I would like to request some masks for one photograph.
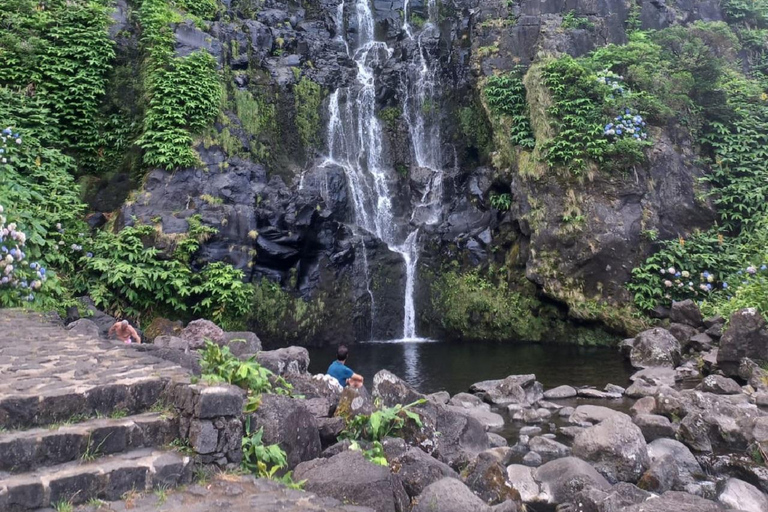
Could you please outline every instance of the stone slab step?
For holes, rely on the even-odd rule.
[[[34,472],[11,476],[0,480],[0,510],[4,512],[24,512],[52,506],[63,501],[76,506],[91,499],[118,500],[131,491],[143,492],[159,488],[169,488],[191,482],[193,465],[192,459],[177,452],[145,448],[115,455],[107,456],[88,463],[71,462],[38,470]]]
[[[105,418],[89,420],[52,429],[40,428],[29,430],[0,433],[0,471],[15,473],[26,472],[39,468],[77,460],[93,458],[145,447],[158,447],[169,443],[177,437],[179,432],[178,421],[175,417],[160,413],[145,413],[118,419]]]
[[[129,502],[125,501],[101,503],[97,506],[85,506],[78,510],[85,512],[171,512],[210,512],[214,511],[229,512],[375,512],[371,508],[347,504],[332,498],[318,496],[310,492],[289,489],[279,483],[266,479],[256,479],[251,476],[240,476],[224,473],[215,476],[204,485],[197,484],[164,493],[162,500],[152,493],[132,496]],[[354,501],[354,497],[350,497],[349,501]]]
[[[69,421],[77,417],[108,416],[120,412],[127,414],[139,414],[149,410],[165,397],[169,383],[169,379],[157,376],[147,376],[137,375],[102,385],[86,385],[78,388],[57,390],[54,386],[35,395],[21,394],[0,394],[0,427],[6,430],[14,430],[46,426]]]

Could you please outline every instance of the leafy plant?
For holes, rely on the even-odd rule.
[[[491,193],[489,197],[489,201],[492,207],[493,208],[498,210],[503,211],[509,210],[512,204],[512,198],[510,193]]]
[[[207,339],[204,347],[201,351],[201,367],[204,380],[215,382],[225,382],[243,388],[255,395],[265,392],[270,392],[280,394],[289,394],[292,388],[289,383],[255,361],[255,356],[245,360],[240,360],[232,354],[227,346],[222,347]]]
[[[594,23],[587,18],[586,17],[578,16],[574,10],[571,10],[564,15],[561,24],[562,28],[567,30],[572,29],[594,29]]]
[[[527,148],[533,148],[535,143],[529,121],[525,96],[526,91],[519,73],[514,72],[506,74],[489,77],[483,90],[486,101],[492,113],[496,115],[508,117],[511,121],[509,138],[515,145]]]
[[[407,419],[412,421],[421,429],[422,423],[419,414],[411,410],[414,407],[425,403],[425,399],[420,399],[404,406],[400,404],[390,407],[383,407],[368,415],[358,415],[348,420],[345,428],[341,435],[342,438],[357,440],[380,441],[386,437],[395,435],[406,426]]]
[[[260,478],[266,478],[276,480],[294,489],[301,489],[306,481],[294,482],[291,470],[280,476],[276,474],[287,466],[287,457],[285,452],[278,444],[264,445],[263,440],[263,427],[252,433],[250,425],[250,418],[246,423],[246,434],[242,440],[242,449],[243,453],[242,468],[254,474]]]
[[[304,148],[309,148],[317,146],[319,142],[320,124],[319,110],[322,99],[322,91],[320,85],[314,82],[304,75],[296,85],[294,89],[296,116],[295,120],[300,139]]]

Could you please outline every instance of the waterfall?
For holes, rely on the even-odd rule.
[[[430,60],[422,40],[426,36],[438,35],[437,19],[438,13],[436,0],[428,0],[428,19],[423,29],[415,39],[418,56],[418,61],[410,66],[406,75],[404,95],[404,116],[409,127],[410,136],[417,166],[429,170],[430,175],[419,203],[415,207],[412,214],[412,220],[430,224],[439,222],[442,211],[443,177],[440,127],[437,108],[438,102],[438,62]],[[408,22],[408,2],[404,6],[404,13],[406,33],[410,39],[414,38]]]
[[[329,98],[328,147],[327,162],[340,166],[344,170],[354,207],[356,225],[374,235],[403,258],[406,274],[402,340],[418,340],[415,324],[414,290],[418,257],[418,229],[396,221],[393,211],[393,199],[390,183],[396,179],[393,169],[387,167],[383,161],[382,128],[376,113],[375,81],[374,72],[377,66],[393,54],[385,42],[379,42],[374,40],[374,21],[369,0],[356,0],[354,9],[357,25],[357,42],[352,49],[344,37],[343,19],[344,1],[337,7],[336,36],[341,39],[357,67],[356,83],[352,86],[336,89]],[[406,77],[404,113],[411,135],[416,164],[432,171],[430,182],[410,218],[416,224],[434,224],[439,220],[442,191],[442,180],[439,125],[434,120],[435,112],[425,112],[435,104],[436,70],[429,62],[419,39],[418,43],[419,55],[418,70]],[[425,30],[436,30],[436,0],[430,0],[430,21]],[[403,27],[409,39],[414,36],[407,20],[407,1],[406,16]],[[364,253],[362,260],[368,278],[367,257]],[[373,301],[373,296],[367,283],[367,288]]]

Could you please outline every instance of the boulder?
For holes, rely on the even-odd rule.
[[[734,478],[730,478],[726,482],[718,497],[719,502],[728,507],[746,512],[764,512],[768,511],[768,497],[757,488],[750,484],[741,480]]]
[[[626,396],[633,398],[638,398],[655,395],[662,386],[675,386],[676,371],[672,368],[653,367],[641,370],[632,375],[630,379],[633,383],[625,392]]]
[[[737,382],[732,379],[719,375],[713,375],[706,376],[703,380],[696,388],[698,390],[712,393],[725,395],[738,394],[742,393],[742,388]]]
[[[673,439],[657,439],[648,444],[648,456],[653,464],[661,460],[673,460],[677,469],[678,478],[682,485],[690,483],[703,477],[704,474],[699,463],[688,448],[682,443]]]
[[[762,315],[754,307],[735,311],[731,316],[729,324],[720,341],[717,363],[726,375],[731,376],[738,375],[738,370],[742,357],[764,361],[768,360],[768,328]]]
[[[258,352],[262,349],[262,344],[257,335],[252,332],[225,332],[221,345],[229,347],[231,353],[240,358],[251,356]]]
[[[205,339],[210,340],[220,345],[224,339],[224,331],[211,321],[203,319],[199,319],[191,322],[182,330],[180,336],[184,342],[190,349],[195,350],[205,346]]]
[[[768,370],[764,369],[749,358],[743,358],[740,362],[738,374],[740,378],[747,381],[748,385],[759,392],[762,391],[768,391]]]
[[[459,414],[473,418],[481,424],[486,430],[493,429],[501,429],[504,425],[504,418],[500,415],[491,411],[490,408],[477,407],[473,408],[468,408],[448,406],[448,409]]]
[[[621,481],[636,482],[649,466],[649,461],[646,442],[641,431],[626,414],[617,414],[604,420],[597,425],[589,428],[578,434],[574,440],[572,449],[573,455],[592,463],[598,471],[610,481],[616,482]]]
[[[579,405],[570,416],[568,420],[570,423],[578,425],[587,423],[592,424],[597,423],[616,415],[624,415],[620,412],[603,406],[587,405]]]
[[[498,434],[492,433],[487,434],[491,448],[502,447],[508,447],[508,442],[505,438]]]
[[[412,512],[492,512],[491,507],[486,504],[478,497],[463,483],[459,480],[451,478],[444,478],[427,486],[415,501]]]
[[[677,323],[673,323],[669,325],[668,330],[680,343],[682,348],[687,348],[689,345],[692,338],[698,334],[698,330],[695,328],[685,324]]]
[[[671,423],[667,417],[659,415],[647,414],[639,414],[634,417],[633,421],[640,429],[646,441],[651,442],[660,438],[665,438],[674,437],[677,430],[677,426]]]
[[[541,491],[539,485],[534,479],[533,475],[534,469],[525,465],[519,465],[515,464],[507,467],[507,480],[511,486],[520,496],[521,500],[525,503],[529,503],[539,501],[546,501],[546,497],[541,496]]]
[[[603,391],[592,388],[582,388],[578,390],[577,394],[580,398],[599,399],[622,399],[622,393],[616,392]]]
[[[653,414],[655,410],[656,404],[654,397],[650,396],[646,396],[637,400],[630,409],[630,413],[632,416],[636,416],[640,414]]]
[[[692,327],[697,328],[701,326],[703,321],[701,313],[696,303],[692,299],[688,299],[681,301],[673,301],[670,311],[669,317],[671,322],[679,323],[688,325]]]
[[[653,462],[649,468],[642,476],[637,484],[639,488],[656,494],[660,494],[673,489],[679,478],[677,465],[671,455],[666,455]]]
[[[714,340],[706,333],[700,333],[691,337],[688,344],[691,349],[699,352],[711,350],[714,346]]]
[[[296,481],[306,480],[304,488],[322,496],[329,496],[350,504],[370,507],[377,512],[405,512],[408,508],[408,497],[398,476],[391,473],[389,468],[371,463],[358,451],[345,451],[326,459],[317,459],[302,463],[297,466],[293,475]]]
[[[65,328],[73,334],[84,336],[89,338],[93,338],[97,339],[101,337],[99,326],[89,319],[82,318],[68,324]]]
[[[622,512],[722,512],[723,508],[715,502],[684,492],[668,491],[660,496],[639,504],[632,505],[623,509]]]
[[[508,500],[519,501],[521,496],[506,483],[506,469],[500,462],[496,454],[489,452],[481,452],[475,459],[462,473],[462,479],[469,488],[487,504],[496,505]]]
[[[543,461],[542,456],[539,454],[533,451],[526,453],[523,457],[522,461],[524,465],[533,468],[537,467],[542,465]]]
[[[633,366],[637,368],[660,367],[668,367],[673,368],[679,363],[681,355],[681,349],[680,344],[676,338],[665,329],[657,327],[642,332],[636,338],[630,355],[630,359]]]
[[[571,452],[570,448],[552,439],[540,436],[532,438],[527,445],[531,451],[539,454],[543,462],[548,462],[555,459],[570,456]]]
[[[399,477],[408,496],[414,498],[421,494],[427,486],[443,478],[458,478],[458,474],[453,469],[417,448],[409,447],[405,452],[389,460],[389,466],[392,472]]]
[[[370,396],[365,387],[357,388],[345,387],[340,396],[334,415],[348,420],[358,415],[370,415],[374,410],[374,405]]]
[[[283,376],[295,374],[306,374],[309,364],[309,356],[307,348],[293,346],[270,351],[261,351],[256,354],[256,361],[263,366],[267,368],[277,375]]]
[[[588,487],[578,493],[570,504],[570,510],[597,512],[623,512],[628,506],[644,502],[653,496],[650,493],[642,490],[632,484],[621,482],[606,490],[599,489],[592,487]]]
[[[535,375],[531,374],[525,375],[511,375],[504,379],[484,381],[473,384],[470,388],[470,391],[489,403],[502,406],[512,404],[532,405],[543,397],[543,386],[535,380]]]
[[[176,336],[164,335],[160,335],[154,338],[153,345],[159,348],[168,349],[181,350],[188,351],[188,344],[181,338]]]
[[[261,404],[255,413],[250,416],[250,428],[253,432],[263,427],[263,441],[265,445],[278,444],[286,452],[288,469],[294,469],[299,463],[319,457],[321,452],[321,444],[317,421],[305,404],[304,400],[292,398],[280,395],[262,394]]]
[[[440,391],[435,393],[434,393],[427,396],[427,399],[443,405],[447,404],[451,398],[449,393],[446,391]]]
[[[381,370],[373,377],[373,387],[372,396],[376,399],[380,399],[384,406],[389,407],[399,404],[406,405],[419,400],[425,399],[424,395],[417,392],[401,379],[392,373],[386,370]]]
[[[575,397],[577,395],[577,391],[574,387],[566,385],[562,385],[555,388],[548,390],[544,392],[544,396],[547,400],[558,399],[563,399]]]
[[[293,392],[306,398],[322,398],[327,400],[332,410],[335,410],[341,396],[343,389],[335,378],[324,374],[318,374],[311,376],[308,374],[289,374],[284,377],[293,387]]]
[[[547,497],[548,503],[565,503],[570,501],[574,494],[586,487],[594,487],[605,490],[610,488],[610,483],[588,463],[576,457],[566,457],[549,462],[534,470],[533,475],[534,479],[539,485],[542,491]]]

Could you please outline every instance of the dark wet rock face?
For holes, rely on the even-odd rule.
[[[459,121],[460,113],[476,109],[481,124],[487,122],[476,92],[485,77],[532,63],[544,55],[583,55],[605,44],[627,42],[626,21],[634,15],[645,30],[722,19],[718,2],[641,2],[634,9],[625,1],[584,2],[456,1],[440,3],[437,26],[420,26],[430,16],[425,2],[407,2],[413,38],[405,34],[403,17],[406,2],[372,2],[375,37],[392,51],[379,51],[374,67],[376,108],[381,124],[382,163],[393,198],[392,210],[398,229],[420,227],[415,299],[418,334],[434,337],[457,334],[436,322],[431,272],[457,260],[461,271],[509,259],[510,272],[528,297],[539,294],[569,307],[586,297],[614,306],[632,300],[623,285],[653,247],[643,233],[655,231],[661,239],[675,238],[710,225],[715,215],[709,205],[696,200],[695,185],[702,173],[691,137],[665,127],[661,130],[645,163],[623,179],[615,176],[566,183],[550,171],[535,179],[523,178],[518,169],[492,165],[492,159],[467,142]],[[141,223],[157,226],[152,244],[168,255],[188,230],[193,216],[218,232],[203,242],[192,260],[196,270],[218,260],[242,269],[249,282],[275,281],[288,296],[318,308],[310,317],[293,314],[304,306],[280,313],[287,328],[265,332],[256,320],[249,325],[267,345],[314,345],[403,337],[405,274],[402,257],[370,234],[355,229],[354,197],[342,167],[325,159],[328,152],[329,93],[349,86],[354,103],[358,69],[351,52],[358,47],[361,32],[354,5],[322,0],[307,5],[271,0],[256,9],[247,2],[226,2],[219,18],[201,25],[186,19],[173,24],[173,52],[180,57],[199,50],[211,53],[225,77],[228,99],[247,91],[275,111],[259,134],[250,133],[248,114],[230,101],[212,129],[195,144],[202,164],[173,172],[151,169],[140,185],[125,171],[99,183],[89,195],[89,203],[100,212],[119,210],[117,227]],[[404,112],[404,100],[421,55],[434,64],[437,95],[430,118],[439,128],[440,138],[429,143],[441,149],[442,159],[435,164],[445,172],[439,216],[431,223],[417,206],[429,189],[431,172],[417,162]],[[138,70],[138,34],[128,6],[119,1],[110,33],[117,43],[118,58]],[[311,141],[303,140],[298,125],[301,83],[314,82],[321,89]],[[574,232],[563,228],[563,197],[574,197],[587,223]],[[572,341],[560,323],[569,317],[565,307],[552,311],[547,338]],[[503,213],[488,207],[489,194],[503,190],[511,195],[511,207]],[[588,19],[590,28],[562,28],[567,13]],[[674,309],[669,313],[684,325],[695,323],[696,317]],[[93,218],[93,226],[106,219]]]
[[[727,375],[733,376],[738,375],[738,368],[743,357],[757,360],[768,361],[768,327],[762,316],[754,307],[737,311],[732,315],[728,326],[721,339],[717,359],[717,363]]]

